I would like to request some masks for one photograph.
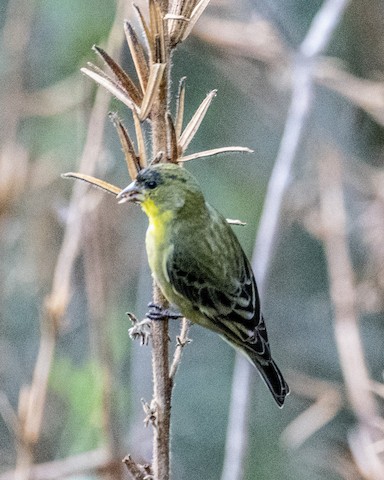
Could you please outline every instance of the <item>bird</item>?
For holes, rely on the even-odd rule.
[[[146,246],[148,261],[153,277],[166,299],[188,320],[217,333],[232,346],[243,353],[257,369],[273,396],[278,406],[282,407],[289,392],[288,385],[272,357],[255,278],[250,263],[226,218],[207,202],[195,177],[184,167],[170,163],[157,163],[139,171],[135,180],[117,195],[119,203],[131,202],[139,204],[149,220],[146,236]]]

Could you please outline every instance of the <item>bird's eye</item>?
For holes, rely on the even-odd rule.
[[[149,189],[153,189],[157,187],[157,182],[153,180],[152,181],[148,181],[146,184],[146,185]]]

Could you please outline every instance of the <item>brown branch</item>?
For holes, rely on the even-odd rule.
[[[2,49],[7,60],[5,64],[7,67],[5,78],[3,76],[3,83],[4,87],[1,97],[2,110],[1,111],[1,120],[2,124],[1,137],[2,143],[6,140],[13,144],[17,144],[18,131],[20,122],[23,118],[24,112],[24,107],[23,103],[24,95],[24,82],[23,67],[28,55],[28,46],[30,38],[37,5],[36,0],[32,0],[26,4],[21,0],[11,0],[8,3],[4,17],[5,21],[0,38]]]
[[[152,322],[152,356],[153,378],[153,397],[156,407],[156,425],[154,429],[152,466],[155,480],[168,480],[170,472],[170,414],[172,389],[169,374],[168,345],[169,341],[168,330],[168,318],[162,321]],[[167,131],[166,114],[168,102],[168,94],[169,58],[162,58],[161,62],[167,64],[156,96],[153,101],[150,115],[152,122],[152,153],[154,158],[160,152],[167,152]],[[163,308],[167,308],[168,303],[155,282],[153,288],[153,302]],[[169,3],[163,0],[161,10],[165,15]],[[165,47],[166,56],[170,57],[170,50],[168,42]],[[169,38],[165,35],[165,42]]]
[[[24,98],[26,94],[24,87],[25,65],[28,54],[28,45],[31,33],[37,2],[32,0],[26,4],[21,0],[9,0],[4,16],[4,25],[0,34],[0,44],[3,56],[5,69],[2,79],[3,88],[0,94],[0,103],[2,107],[0,113],[0,215],[7,212],[25,190],[25,186],[27,181],[29,154],[18,138],[20,124],[24,118]]]
[[[46,400],[50,370],[51,365],[53,360],[56,343],[57,329],[57,319],[51,316],[49,311],[45,310],[41,323],[41,336],[38,354],[33,374],[32,382],[30,387],[24,387],[23,393],[19,396],[19,418],[21,426],[21,440],[23,445],[22,450],[26,452],[31,451],[32,446],[39,440]],[[25,461],[19,455],[17,465],[25,465]]]
[[[291,448],[298,448],[309,438],[324,426],[333,420],[340,410],[344,407],[345,399],[340,385],[321,379],[306,375],[300,372],[292,371],[288,375],[291,392],[294,394],[311,400],[311,405],[290,422],[281,434],[281,440],[286,447]]]
[[[14,410],[5,392],[0,391],[0,415],[8,429],[10,433],[12,433],[18,441],[20,438],[20,427],[19,420],[17,414]]]
[[[184,348],[190,341],[188,338],[188,334],[190,323],[188,319],[184,318],[183,317],[181,330],[180,334],[177,338],[177,343],[172,363],[170,369],[169,376],[172,382],[172,384],[176,374],[181,361],[181,359]]]
[[[110,336],[106,334],[106,320],[107,316],[106,299],[106,283],[101,267],[103,254],[100,239],[100,232],[95,229],[100,217],[98,208],[87,216],[85,226],[84,258],[85,280],[90,319],[89,326],[89,332],[91,339],[91,344],[94,348],[96,360],[101,373],[102,387],[102,423],[104,439],[111,459],[121,457],[123,452],[120,423],[118,416],[118,404],[115,400],[117,396],[116,371]],[[114,480],[123,478],[123,467],[120,463],[115,469]]]
[[[72,476],[77,474],[92,473],[115,472],[115,469],[121,465],[121,459],[111,459],[107,449],[97,449],[62,459],[31,466],[29,473],[29,480],[56,480]],[[15,480],[15,471],[11,470],[4,473],[0,474],[0,480]]]
[[[358,429],[350,438],[352,451],[356,462],[369,478],[380,480],[384,477],[384,465],[372,447],[375,442],[383,436],[375,427],[378,416],[378,410],[376,402],[371,390],[371,382],[360,336],[354,274],[349,252],[347,234],[347,222],[342,183],[342,163],[336,152],[321,156],[318,166],[320,191],[320,209],[323,231],[323,239],[327,263],[331,297],[334,310],[334,321],[335,337],[348,398],[352,409],[358,422]]]
[[[128,471],[134,480],[148,480],[152,475],[152,471],[149,465],[142,465],[138,464],[134,461],[133,460],[129,454],[128,456],[127,456],[123,459],[123,463],[125,464]]]
[[[15,477],[19,480],[28,479],[30,475],[30,470],[33,463],[33,446],[39,441],[46,402],[49,376],[54,355],[58,330],[58,318],[53,310],[45,303],[41,323],[41,334],[39,348],[36,363],[35,363],[31,385],[23,387],[19,396],[18,412],[20,425],[20,435],[17,439],[17,455],[15,473]]]
[[[364,423],[377,414],[377,408],[373,396],[370,390],[371,384],[360,337],[358,319],[354,273],[350,258],[346,230],[346,216],[342,185],[342,170],[340,157],[335,153],[323,155],[319,162],[318,168],[319,172],[321,216],[323,231],[323,239],[328,269],[331,297],[334,308],[336,340],[340,356],[341,365],[346,385],[349,401],[358,419]]]
[[[165,318],[160,321],[153,321],[151,330],[152,334],[152,357],[153,379],[153,398],[156,408],[156,421],[154,429],[153,448],[153,458],[152,463],[155,480],[169,480],[170,458],[170,432],[171,400],[172,389],[169,374],[168,345],[169,344],[168,323],[168,319]],[[155,304],[159,305],[164,309],[168,307],[168,303],[162,294],[158,286],[154,283],[153,294],[153,300]]]

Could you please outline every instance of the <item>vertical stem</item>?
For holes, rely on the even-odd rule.
[[[98,207],[94,212],[90,213],[86,219],[85,226],[84,262],[86,287],[90,318],[89,331],[99,368],[101,372],[102,388],[102,421],[104,438],[111,462],[120,456],[122,451],[121,432],[118,416],[118,404],[115,400],[117,391],[115,365],[110,336],[106,333],[107,302],[104,279],[100,268],[102,253],[102,247],[99,232],[93,227],[98,224],[99,211]],[[104,478],[117,480],[122,478],[122,463],[113,470],[105,473]]]
[[[373,424],[372,420],[377,414],[377,408],[371,388],[371,382],[365,358],[359,331],[358,312],[356,302],[356,293],[354,283],[354,274],[348,248],[346,211],[342,188],[342,166],[337,154],[325,155],[319,160],[320,205],[321,217],[323,228],[323,238],[328,270],[331,297],[334,309],[335,335],[342,371],[349,400],[356,417],[363,423]]]
[[[325,154],[320,160],[318,165],[320,190],[320,212],[323,229],[323,239],[327,263],[331,297],[334,310],[334,326],[336,343],[349,402],[358,422],[355,430],[349,437],[349,443],[353,457],[364,477],[374,480],[380,480],[384,478],[384,464],[379,450],[374,447],[383,438],[382,427],[377,428],[380,422],[378,407],[372,391],[370,375],[366,362],[359,327],[359,314],[356,301],[356,292],[354,274],[348,246],[347,227],[347,218],[342,183],[342,164],[337,154],[329,155]]]
[[[153,397],[156,404],[156,425],[154,430],[153,449],[153,471],[155,480],[168,480],[170,475],[170,419],[171,397],[171,383],[169,375],[168,341],[168,318],[152,322],[152,354],[153,376]],[[166,115],[168,100],[168,87],[169,65],[167,61],[170,54],[168,43],[165,50],[167,58],[162,60],[167,66],[155,100],[151,109],[152,131],[152,154],[154,158],[160,151],[167,153],[167,132]],[[167,308],[168,303],[157,284],[154,281],[153,290],[153,302],[163,308]],[[164,0],[160,3],[163,13],[167,11],[168,1]]]
[[[243,355],[237,354],[235,360],[231,398],[225,446],[225,452],[223,466],[220,480],[231,480],[242,479],[244,474],[244,460],[248,445],[248,435],[247,435],[249,420],[250,396],[251,385],[253,384],[252,379],[252,370],[248,361]]]
[[[165,318],[161,321],[156,321],[152,322],[152,354],[153,376],[154,399],[156,403],[157,420],[154,433],[153,456],[153,468],[155,480],[169,480],[170,421],[171,395],[171,384],[169,374],[168,341],[168,319]],[[155,155],[160,151],[166,151],[166,125],[165,121],[166,101],[166,83],[164,80],[163,87],[159,93],[158,101],[152,118],[153,132],[153,154]],[[157,284],[154,281],[153,290],[153,299],[154,303],[165,309],[169,305]]]
[[[153,452],[153,471],[155,480],[168,480],[170,467],[170,419],[171,397],[171,383],[169,375],[168,343],[168,319],[164,318],[163,320],[152,322],[152,354],[153,376],[154,400],[156,403],[156,424],[154,429]],[[158,286],[154,283],[153,292],[153,299],[156,304],[166,308],[167,303]]]

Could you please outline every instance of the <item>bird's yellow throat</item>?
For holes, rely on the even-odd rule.
[[[141,207],[148,217],[150,225],[149,227],[150,233],[156,243],[159,244],[163,242],[165,234],[165,230],[169,221],[173,218],[173,213],[171,210],[161,211],[151,199],[146,199],[141,203]]]

